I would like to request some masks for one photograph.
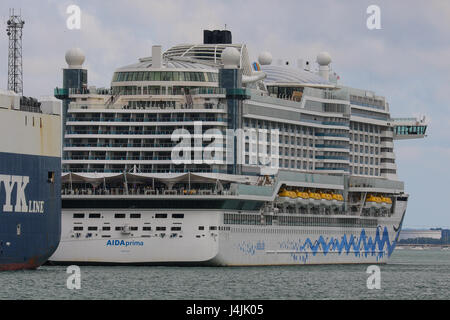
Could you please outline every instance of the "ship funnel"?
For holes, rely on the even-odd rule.
[[[204,38],[203,43],[206,44],[232,44],[232,35],[230,31],[228,30],[204,30]]]

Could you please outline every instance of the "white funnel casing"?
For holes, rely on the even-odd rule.
[[[161,45],[155,45],[153,46],[152,47],[152,68],[161,68],[162,66],[162,49]]]

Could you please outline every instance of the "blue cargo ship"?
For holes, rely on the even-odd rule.
[[[32,98],[22,97],[10,91],[0,91],[0,244],[0,271],[7,270],[34,269],[46,262],[56,249],[60,241],[61,217],[61,129],[60,106],[58,101],[47,100],[39,102]]]

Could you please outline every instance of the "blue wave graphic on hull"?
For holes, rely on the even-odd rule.
[[[292,250],[291,256],[295,261],[306,262],[310,253],[314,256],[321,252],[325,256],[331,252],[340,255],[344,253],[348,255],[352,253],[357,257],[361,257],[376,256],[377,261],[386,255],[390,257],[395,248],[398,233],[392,244],[389,240],[389,233],[386,226],[381,233],[381,228],[379,225],[374,238],[367,236],[365,229],[362,229],[358,238],[352,234],[349,238],[345,233],[341,238],[336,238],[332,237],[329,239],[321,235],[314,241],[307,237],[304,241],[286,241],[280,242],[280,249],[285,250]],[[264,241],[259,241],[255,244],[243,241],[237,245],[240,251],[247,255],[255,255],[257,250],[261,250],[261,245]]]

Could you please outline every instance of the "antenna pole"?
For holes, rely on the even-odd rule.
[[[7,27],[6,31],[9,38],[8,70],[8,84],[7,86],[8,90],[14,91],[18,94],[23,95],[23,77],[22,54],[22,32],[25,21],[21,17],[20,12],[19,15],[15,15],[14,9],[10,9],[10,17],[7,23]]]

